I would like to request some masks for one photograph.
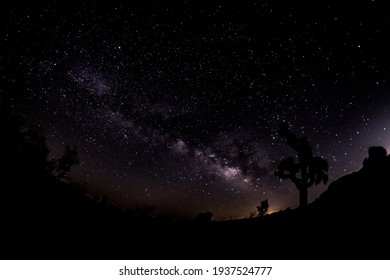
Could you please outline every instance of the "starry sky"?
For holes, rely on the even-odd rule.
[[[292,183],[276,178],[273,173],[281,159],[295,154],[278,134],[278,125],[285,121],[295,134],[308,137],[315,155],[320,155],[328,160],[330,181],[360,168],[370,145],[381,145],[390,150],[389,41],[390,18],[383,2],[369,0],[350,4],[329,1],[325,3],[314,1],[211,1],[207,4],[194,1],[108,1],[102,4],[50,2],[3,4],[0,14],[0,54],[1,94],[9,99],[12,105],[40,124],[45,134],[52,156],[61,156],[65,145],[78,146],[80,164],[72,169],[71,177],[94,195],[104,195],[125,208],[138,204],[153,204],[157,213],[193,217],[199,212],[212,211],[216,219],[247,217],[263,199],[268,199],[272,211],[298,206],[298,192]],[[309,189],[310,201],[319,196],[328,186],[318,185]]]

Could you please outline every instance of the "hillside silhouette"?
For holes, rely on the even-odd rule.
[[[390,158],[383,147],[370,147],[360,170],[333,181],[322,195],[311,204],[295,209],[288,209],[267,215],[268,201],[262,202],[260,217],[225,221],[213,221],[211,212],[200,213],[191,221],[153,215],[153,207],[145,205],[125,211],[105,198],[98,200],[92,198],[68,178],[68,173],[77,160],[77,148],[64,147],[64,155],[57,159],[48,159],[49,152],[43,135],[38,126],[32,123],[20,114],[7,113],[3,110],[0,116],[2,160],[0,198],[0,240],[2,244],[0,259],[229,259],[389,259],[389,232],[387,224],[390,212],[388,204],[390,189]]]
[[[332,183],[326,191],[320,195],[319,199],[312,203],[307,210],[311,216],[316,216],[322,223],[322,229],[335,243],[341,246],[345,251],[343,254],[352,258],[389,258],[389,230],[388,223],[390,215],[390,209],[388,204],[390,195],[390,157],[387,153],[385,148],[381,147],[370,147],[368,151],[369,155],[364,161],[363,166],[359,171],[344,176]]]

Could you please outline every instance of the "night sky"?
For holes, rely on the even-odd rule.
[[[272,211],[298,206],[298,192],[292,182],[279,180],[273,174],[281,158],[295,155],[278,133],[279,123],[286,122],[295,134],[308,137],[315,155],[321,155],[329,161],[330,182],[361,167],[370,145],[381,145],[390,150],[390,43],[390,18],[384,3],[369,0],[349,5],[335,2],[269,1],[212,1],[202,4],[196,1],[128,1],[99,4],[82,4],[50,2],[38,4],[28,1],[0,8],[0,51],[1,95],[6,96],[16,110],[23,112],[42,127],[52,156],[61,156],[65,145],[78,146],[80,165],[72,168],[71,177],[94,195],[105,195],[123,208],[138,204],[151,204],[156,206],[157,213],[194,217],[198,212],[212,211],[215,218],[244,217],[255,211],[261,200],[268,199]],[[328,186],[319,185],[309,188],[310,201],[319,196]]]

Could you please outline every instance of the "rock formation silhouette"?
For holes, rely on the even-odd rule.
[[[388,205],[390,194],[390,158],[387,154],[386,149],[382,147],[370,147],[368,150],[369,156],[363,160],[363,166],[360,170],[344,176],[331,183],[326,191],[321,194],[319,198],[306,208],[307,212],[303,214],[305,222],[311,226],[305,226],[321,240],[321,247],[324,253],[331,254],[340,258],[348,258],[352,259],[359,258],[389,258],[390,250],[388,221],[390,216],[390,209]]]
[[[313,203],[312,207],[316,207],[330,214],[337,214],[337,216],[343,216],[350,215],[350,218],[355,218],[369,216],[379,216],[388,215],[390,211],[387,205],[390,192],[390,159],[385,148],[381,147],[370,147],[368,150],[369,156],[363,160],[363,166],[360,170],[344,176],[331,183],[327,190],[320,196],[318,200]]]

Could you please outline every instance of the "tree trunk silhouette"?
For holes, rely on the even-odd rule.
[[[308,188],[304,186],[301,186],[299,189],[299,207],[303,207],[307,205],[308,203]]]

